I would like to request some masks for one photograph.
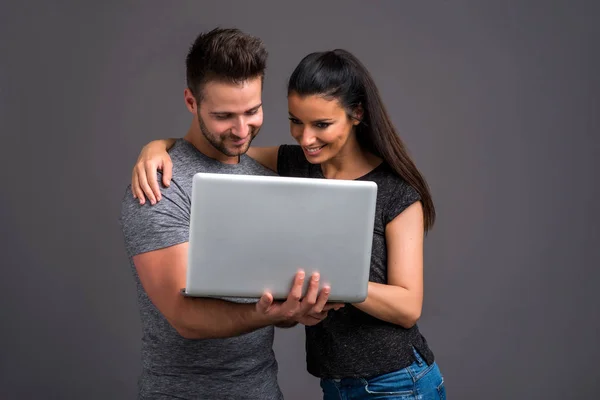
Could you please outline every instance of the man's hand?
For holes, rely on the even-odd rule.
[[[312,326],[316,325],[326,318],[327,318],[329,311],[333,309],[337,311],[344,306],[344,304],[334,303],[332,304],[327,304],[323,307],[321,311],[317,311],[316,307],[313,311],[312,311],[303,316],[301,316],[296,320],[300,323],[307,326]]]
[[[320,277],[317,272],[312,275],[306,295],[302,298],[302,292],[305,276],[304,271],[299,271],[296,276],[292,287],[285,302],[274,302],[271,293],[265,293],[258,302],[256,306],[257,311],[261,314],[272,320],[275,325],[285,325],[291,321],[295,321],[310,326],[317,324],[326,318],[327,314],[330,309],[338,309],[344,306],[343,304],[327,304],[330,291],[329,286],[324,287],[319,295],[319,281]]]

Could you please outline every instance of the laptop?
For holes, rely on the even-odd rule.
[[[329,302],[355,303],[366,300],[370,267],[377,189],[376,182],[364,181],[303,178],[292,177],[198,173],[193,176],[188,258],[186,286],[182,291],[186,296],[207,297],[260,298],[265,291],[271,292],[275,300],[286,300],[297,270],[304,269],[307,279],[315,270],[321,274],[320,287],[328,283],[331,288]],[[303,296],[308,288],[309,279],[304,280]]]

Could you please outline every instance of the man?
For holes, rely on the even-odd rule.
[[[218,299],[186,298],[179,291],[185,286],[192,178],[196,172],[269,175],[273,174],[245,154],[262,124],[262,90],[267,53],[262,42],[235,29],[216,29],[198,36],[186,57],[187,87],[184,93],[186,106],[194,116],[189,132],[169,151],[174,167],[170,186],[161,188],[161,202],[141,205],[134,197],[131,187],[127,188],[120,219],[137,289],[143,330],[142,347],[142,372],[138,382],[140,399],[172,398],[191,399],[281,399],[282,395],[277,383],[277,363],[272,349],[274,326],[292,326],[299,321],[310,326],[326,317],[328,288],[324,288],[318,296],[318,277],[312,277],[306,297],[301,298],[304,275],[299,271],[286,302],[277,303],[268,292],[257,302],[242,298],[235,302]],[[239,198],[239,206],[244,207],[244,198]]]

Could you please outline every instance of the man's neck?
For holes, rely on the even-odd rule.
[[[202,133],[196,130],[192,127],[183,138],[190,143],[199,151],[206,156],[222,163],[227,164],[236,164],[240,162],[240,156],[235,156],[231,157],[224,154],[213,147],[206,139]]]

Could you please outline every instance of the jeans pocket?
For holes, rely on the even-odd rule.
[[[414,384],[411,374],[405,369],[401,369],[393,372],[377,376],[364,381],[364,389],[370,396],[392,396],[399,399],[406,398],[406,399],[413,398],[414,394]]]

